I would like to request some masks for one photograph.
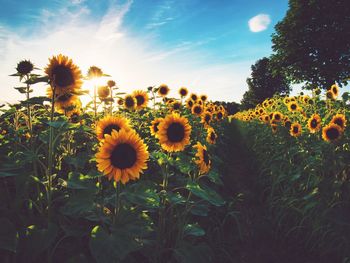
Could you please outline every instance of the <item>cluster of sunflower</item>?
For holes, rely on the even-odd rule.
[[[347,120],[349,117],[349,112],[344,101],[337,100],[339,93],[339,87],[335,84],[328,88],[325,95],[325,99],[321,99],[321,92],[319,88],[314,89],[312,93],[312,97],[302,94],[298,96],[288,97],[276,97],[267,99],[253,109],[237,113],[230,117],[246,122],[256,121],[270,126],[273,133],[278,132],[278,126],[288,130],[290,135],[294,137],[298,137],[307,132],[312,135],[317,136],[328,142],[337,142],[342,138],[345,133]]]

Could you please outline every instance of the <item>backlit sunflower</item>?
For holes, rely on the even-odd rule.
[[[117,104],[121,106],[124,104],[124,99],[120,98],[117,100]]]
[[[102,71],[99,67],[95,66],[91,66],[88,70],[88,71],[87,75],[88,79],[99,78],[103,76],[103,72]]]
[[[124,184],[131,180],[135,180],[139,178],[141,173],[147,168],[147,162],[149,155],[147,147],[137,133],[133,131],[120,130],[120,132],[112,131],[111,135],[106,135],[104,143],[100,147],[98,153],[96,153],[96,161],[98,170],[108,177],[109,180],[113,179],[117,182],[121,181]]]
[[[309,128],[310,133],[315,133],[319,131],[321,127],[321,117],[317,114],[313,114],[309,119],[307,124],[308,130]]]
[[[198,97],[197,94],[193,93],[190,95],[190,99],[194,101],[194,102],[197,101]]]
[[[158,137],[161,147],[165,150],[169,152],[175,152],[184,150],[185,146],[189,144],[190,142],[191,127],[186,117],[181,117],[178,113],[173,113],[166,116],[162,122],[158,126]]]
[[[323,128],[322,131],[322,136],[323,140],[327,141],[328,142],[334,142],[338,140],[342,135],[342,130],[340,126],[336,124],[332,123],[330,123],[330,124]]]
[[[218,136],[217,135],[214,129],[212,128],[208,128],[207,132],[207,136],[206,138],[207,142],[211,144],[215,144]]]
[[[343,132],[346,126],[346,118],[344,114],[337,114],[331,119],[330,123],[333,123],[337,125],[341,128],[341,129]]]
[[[158,95],[162,96],[163,97],[167,96],[169,92],[169,88],[166,84],[162,84],[161,86],[160,84],[158,91]]]
[[[137,104],[137,102],[134,96],[130,95],[126,95],[124,99],[124,107],[127,109],[131,110],[135,109],[135,108]]]
[[[111,135],[112,131],[114,130],[118,132],[123,129],[128,131],[130,130],[129,121],[125,118],[121,116],[106,116],[97,122],[96,129],[96,133],[98,140],[104,140],[106,135]]]
[[[201,95],[200,98],[204,103],[207,99],[208,98],[207,95]]]
[[[300,136],[302,132],[302,128],[300,124],[298,122],[294,122],[294,124],[293,122],[290,128],[290,132],[291,136],[296,137]]]
[[[54,106],[56,111],[62,114],[64,114],[66,110],[67,111],[71,110],[77,106],[80,108],[81,107],[81,103],[78,96],[74,95],[70,93],[64,93],[62,94],[56,94],[55,99],[55,104]],[[48,98],[52,98],[52,91],[51,87],[48,87],[47,90],[47,96]]]
[[[82,84],[82,75],[80,69],[74,64],[73,64],[72,60],[67,57],[61,54],[57,56],[53,56],[50,60],[49,58],[49,65],[45,68],[45,72],[48,76],[52,87],[55,87],[55,93],[59,95],[73,92],[81,88]]]
[[[181,97],[186,97],[188,93],[188,92],[187,88],[183,87],[182,86],[179,90],[179,93]]]
[[[207,150],[207,147],[199,142],[197,142],[197,144],[193,147],[197,149],[197,152],[195,156],[198,158],[194,162],[198,165],[200,174],[204,174],[208,172],[210,170],[211,162],[210,157]]]
[[[151,135],[155,136],[156,138],[158,133],[159,128],[158,130],[158,126],[163,120],[163,118],[157,118],[153,120],[151,124],[150,129]]]
[[[98,86],[97,94],[98,92],[98,96],[100,99],[104,99],[107,98],[110,94],[110,88],[107,86],[100,86],[99,88]]]
[[[136,109],[141,109],[147,107],[148,100],[149,100],[147,92],[141,90],[137,90],[132,93],[132,94],[134,98],[135,98],[137,103],[136,105]]]
[[[198,104],[196,104],[192,107],[191,112],[192,110],[192,114],[194,114],[198,116],[199,116],[203,113],[203,109],[204,110],[202,105]]]
[[[30,73],[34,68],[34,66],[30,60],[23,60],[18,63],[16,68],[18,75],[20,75],[22,77]]]

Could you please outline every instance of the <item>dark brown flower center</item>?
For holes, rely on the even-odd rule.
[[[58,65],[54,67],[52,71],[52,77],[54,77],[55,83],[56,84],[60,87],[66,87],[71,85],[74,84],[74,77],[71,69],[68,67],[64,65]]]
[[[192,93],[191,98],[192,100],[196,101],[197,99],[197,95],[193,94]]]
[[[203,150],[203,159],[204,163],[208,166],[210,162],[210,160],[208,152],[204,149]]]
[[[166,95],[168,92],[168,88],[166,87],[160,87],[159,91],[161,93],[159,94]]]
[[[69,100],[73,95],[69,93],[67,93],[62,95],[58,97],[57,96],[57,101],[61,102],[65,102]]]
[[[16,69],[17,69],[17,72],[23,75],[29,74],[34,68],[34,65],[29,61],[26,60],[19,62]]]
[[[312,119],[311,124],[310,122],[311,126],[310,124],[311,128],[315,129],[317,127],[317,123],[318,124],[316,119]]]
[[[180,109],[180,103],[176,102],[173,104],[173,109],[176,110]]]
[[[299,127],[298,126],[294,126],[293,129],[293,133],[296,134],[299,132]]]
[[[211,118],[212,117],[208,114],[206,114],[205,117],[205,122],[208,123],[210,122]]]
[[[296,104],[291,104],[291,109],[294,110],[297,108]]]
[[[334,123],[341,127],[342,129],[344,127],[344,123],[342,119],[341,118],[337,118],[332,122]]]
[[[335,95],[339,92],[338,91],[336,87],[333,87],[332,90]]]
[[[127,143],[124,143],[117,145],[113,150],[111,154],[111,162],[113,166],[122,169],[130,168],[134,165],[137,160],[137,154],[136,150],[129,144]]]
[[[106,126],[103,131],[103,135],[107,135],[105,134],[111,135],[112,131],[115,130],[118,132],[120,129],[120,127],[119,126],[115,124],[111,124],[111,125]]]
[[[216,137],[216,134],[213,132],[211,132],[210,137],[211,141],[215,141]]]
[[[326,137],[330,140],[332,141],[337,139],[338,137],[339,139],[340,134],[339,130],[335,128],[332,127],[332,128],[327,129],[326,132]]]
[[[193,101],[191,100],[189,101],[188,102],[188,106],[191,107],[193,106]]]
[[[199,106],[195,106],[194,109],[194,113],[196,114],[200,114],[202,112],[202,108]]]
[[[185,89],[181,89],[180,92],[181,96],[186,96],[187,95],[187,91]]]
[[[185,135],[185,130],[183,125],[179,123],[175,122],[170,124],[167,130],[167,136],[169,140],[169,141],[174,142],[180,142],[184,139]]]
[[[137,105],[140,106],[144,104],[145,100],[144,96],[142,95],[139,95],[135,96],[135,97],[137,101]]]
[[[275,114],[274,118],[275,116],[275,120],[280,120],[281,118],[282,117],[278,114]]]
[[[222,119],[223,115],[221,112],[218,112],[217,115],[218,119]]]
[[[135,103],[135,101],[133,97],[127,97],[125,100],[125,105],[130,108],[133,107],[134,107]]]

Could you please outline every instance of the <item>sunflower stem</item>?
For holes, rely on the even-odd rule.
[[[97,87],[95,83],[94,88],[94,115],[95,125],[97,121]]]
[[[119,214],[120,208],[120,183],[118,182],[116,182],[115,191],[116,191],[115,202],[114,216],[113,220],[113,224],[115,224]]]

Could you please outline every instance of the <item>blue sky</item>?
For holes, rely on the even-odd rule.
[[[14,101],[19,95],[11,88],[19,83],[7,76],[13,72],[17,62],[22,59],[31,59],[39,68],[44,68],[50,56],[63,53],[71,57],[81,68],[84,73],[90,65],[97,65],[112,76],[124,91],[145,88],[150,85],[166,83],[175,91],[182,85],[198,93],[206,93],[214,100],[239,101],[247,88],[245,80],[250,75],[250,66],[258,59],[271,54],[271,35],[274,31],[274,25],[283,18],[288,7],[288,0],[223,0],[219,1],[181,0],[156,1],[152,0],[116,1],[91,1],[85,0],[57,1],[26,1],[0,0],[1,7],[0,16],[0,58],[3,62],[0,67],[0,83],[4,86],[5,94],[0,100],[5,101]],[[44,88],[37,88],[36,93],[42,95]]]

